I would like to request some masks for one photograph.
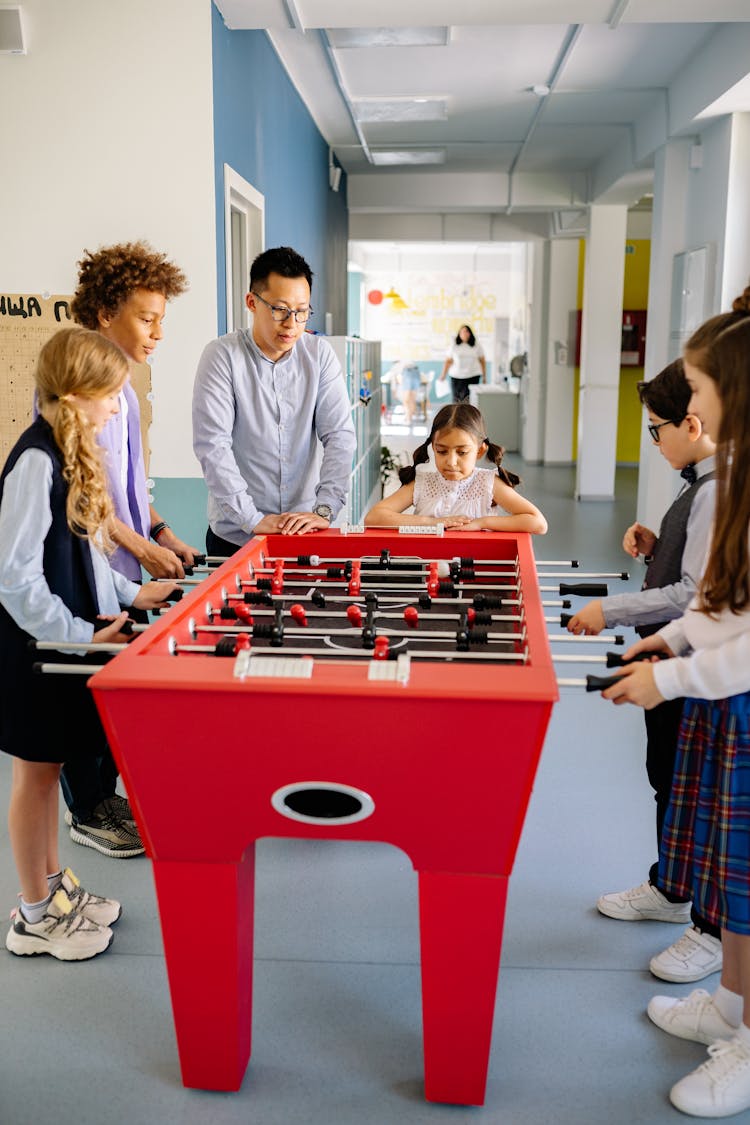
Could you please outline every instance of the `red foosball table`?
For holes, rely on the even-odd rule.
[[[264,837],[377,841],[402,848],[418,873],[425,1080],[425,1096],[430,1101],[477,1105],[484,1101],[507,887],[551,710],[557,695],[530,538],[524,534],[400,534],[374,529],[361,533],[257,537],[208,576],[91,679],[91,686],[153,865],[183,1082],[200,1089],[238,1090],[251,1052],[255,840]],[[210,949],[184,921],[184,906],[196,885],[210,885],[223,907],[223,924],[212,932]],[[200,835],[180,810],[204,807],[213,830]],[[458,753],[449,732],[459,726],[473,733]],[[165,800],[168,781],[180,777],[180,802]],[[210,749],[190,768],[194,745]]]

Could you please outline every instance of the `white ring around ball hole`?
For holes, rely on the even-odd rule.
[[[371,796],[362,790],[342,783],[315,780],[291,783],[277,789],[271,796],[271,804],[276,811],[287,818],[298,822],[319,825],[343,826],[367,819],[375,811],[375,803]],[[311,817],[294,811],[285,804],[285,799],[292,794],[312,789],[325,789],[348,794],[361,802],[362,807],[358,812],[348,816],[338,817]]]

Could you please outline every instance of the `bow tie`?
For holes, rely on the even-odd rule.
[[[694,484],[697,478],[697,473],[694,465],[691,464],[686,466],[682,469],[680,474],[683,479],[690,485]]]

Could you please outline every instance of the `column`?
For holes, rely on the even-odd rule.
[[[627,209],[624,205],[594,205],[589,208],[589,226],[586,242],[581,340],[581,382],[579,402],[576,497],[585,500],[608,500],[614,497],[622,315]]]

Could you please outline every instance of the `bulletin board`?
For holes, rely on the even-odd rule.
[[[0,468],[4,463],[10,450],[19,436],[31,422],[36,358],[42,345],[56,330],[74,324],[70,312],[71,297],[46,294],[0,294],[0,438]],[[131,380],[139,399],[143,447],[148,471],[149,447],[148,435],[152,417],[151,400],[151,370],[147,364],[131,366]]]

